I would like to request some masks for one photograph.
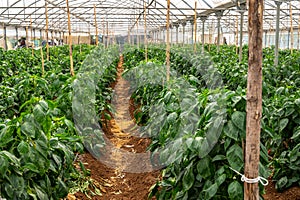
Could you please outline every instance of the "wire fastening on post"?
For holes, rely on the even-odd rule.
[[[259,177],[253,179],[247,178],[247,177],[236,170],[230,167],[229,168],[236,173],[241,176],[241,180],[242,182],[251,183],[256,183],[260,182],[263,186],[267,186],[269,182],[268,180],[260,176],[257,176]]]

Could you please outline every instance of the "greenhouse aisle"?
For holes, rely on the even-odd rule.
[[[158,180],[161,171],[157,171],[142,173],[130,173],[121,171],[127,167],[122,164],[122,157],[120,153],[116,152],[111,154],[111,160],[115,161],[119,167],[115,169],[110,168],[91,156],[90,154],[83,154],[80,159],[85,164],[87,169],[91,170],[91,177],[102,185],[101,189],[102,196],[94,196],[93,199],[118,200],[136,200],[147,199],[150,187]],[[117,100],[112,102],[112,104],[116,111],[111,120],[106,120],[103,124],[107,124],[103,129],[107,137],[114,146],[119,149],[125,150],[129,152],[137,153],[146,152],[146,149],[151,142],[151,139],[134,137],[131,131],[135,124],[131,117],[135,109],[130,99],[129,90],[129,83],[121,77],[123,71],[122,64],[123,59],[121,58],[118,67],[117,81],[113,86]],[[79,193],[75,194],[76,198],[68,198],[71,199],[79,199],[81,200],[88,199],[84,194]],[[127,164],[131,166],[131,163]]]
[[[145,173],[134,173],[122,172],[122,169],[127,167],[122,165],[122,158],[118,153],[110,155],[112,160],[119,164],[120,168],[112,169],[105,165],[88,153],[87,153],[80,156],[81,162],[85,164],[85,167],[91,171],[91,177],[95,182],[102,194],[101,196],[97,195],[92,197],[93,200],[147,200],[149,189],[160,177],[160,171],[157,171]],[[135,124],[133,117],[133,112],[137,109],[133,106],[134,104],[130,98],[129,91],[130,86],[128,82],[121,77],[123,70],[122,63],[123,59],[121,58],[118,67],[117,81],[112,86],[114,89],[114,95],[118,97],[111,102],[115,110],[115,114],[113,115],[111,120],[107,120],[102,124],[108,124],[103,129],[106,135],[115,147],[135,153],[146,152],[147,147],[151,143],[150,139],[144,138],[133,137],[134,133],[131,132]],[[263,195],[265,200],[298,200],[300,195],[300,191],[298,187],[293,187],[281,193],[276,191],[274,183],[267,185],[266,189],[267,195]],[[84,193],[77,193],[73,195],[69,194],[67,200],[88,200],[89,198]]]

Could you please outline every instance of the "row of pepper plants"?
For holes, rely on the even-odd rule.
[[[66,197],[71,188],[80,190],[78,183],[84,179],[81,171],[87,172],[81,163],[81,170],[77,168],[74,163],[78,154],[84,152],[84,136],[77,133],[73,118],[72,107],[72,99],[74,95],[73,86],[77,76],[71,76],[69,69],[70,62],[68,46],[50,48],[50,61],[46,60],[46,54],[44,48],[45,72],[43,75],[40,50],[34,50],[32,55],[32,49],[21,49],[13,51],[6,51],[0,49],[0,150],[0,197],[8,199],[60,199]],[[101,46],[96,48],[88,45],[74,46],[73,47],[74,68],[76,72],[83,70],[82,66],[88,67],[85,63],[87,57],[92,58],[99,58],[97,52],[104,48]],[[114,76],[108,76],[104,73],[102,77],[104,84],[114,81]],[[101,192],[96,187],[92,189],[92,194]],[[98,89],[107,87],[98,82]],[[105,104],[104,100],[99,99],[99,104]],[[116,66],[111,65],[106,68],[115,68]],[[99,109],[99,114],[103,111]]]
[[[246,94],[247,70],[247,46],[244,47],[242,63],[238,63],[238,57],[233,46],[222,46],[218,54],[215,46],[205,47],[209,52],[202,54],[186,47],[173,46],[171,50],[171,70],[170,81],[166,83],[165,52],[165,46],[150,46],[147,51],[148,58],[145,62],[145,49],[129,47],[124,54],[124,64],[126,68],[123,76],[131,81],[133,97],[137,107],[140,106],[135,115],[137,122],[142,126],[143,134],[153,138],[149,149],[154,155],[159,153],[161,162],[165,166],[162,172],[162,179],[152,186],[149,198],[155,195],[157,199],[243,199],[243,184],[240,180],[240,176],[231,169],[244,173],[244,151],[246,131]],[[299,135],[300,113],[299,69],[300,63],[299,57],[300,53],[295,51],[292,55],[286,49],[280,52],[279,67],[273,66],[273,49],[268,48],[264,50],[263,71],[264,76],[263,87],[263,110],[261,143],[260,176],[269,177],[276,182],[276,189],[281,190],[300,183]],[[263,187],[259,186],[262,194],[264,193]]]

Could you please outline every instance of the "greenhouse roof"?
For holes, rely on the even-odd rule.
[[[95,33],[96,22],[100,33],[108,28],[116,34],[127,34],[128,30],[135,28],[144,29],[145,20],[148,31],[166,28],[167,0],[0,0],[0,22],[7,26],[26,27],[31,27],[34,29],[46,29],[46,10],[48,15],[48,30],[68,32],[67,1],[69,6],[72,32],[83,33]],[[222,14],[221,23],[224,31],[234,31],[240,15],[240,12],[245,10],[242,5],[247,1],[243,0],[197,0],[197,6],[194,0],[170,0],[170,21],[171,25],[182,24],[191,22],[194,17],[196,7],[197,16],[208,16],[206,21],[207,25],[216,23],[218,13]],[[280,25],[281,29],[288,29],[292,26],[297,29],[299,27],[300,15],[300,0],[291,1],[285,0],[275,2],[282,2],[280,9]],[[272,0],[265,0],[264,25],[264,30],[274,30],[276,22],[276,3]],[[247,12],[245,12],[245,19],[244,23],[247,24]]]

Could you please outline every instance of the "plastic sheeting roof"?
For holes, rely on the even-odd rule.
[[[166,27],[167,0],[69,0],[72,32],[82,32],[94,34],[95,30],[94,6],[96,6],[96,16],[99,33],[107,29],[107,28],[115,34],[127,34],[128,30],[137,27],[144,28],[144,9],[146,6],[146,18],[147,30],[151,30]],[[48,14],[49,30],[68,32],[67,0],[0,0],[0,22],[8,26],[29,27],[36,29],[46,29],[46,11],[45,7],[47,6]],[[238,2],[247,2],[243,0],[209,0],[197,0],[197,16],[210,15],[206,21],[207,25],[216,22],[216,11],[224,10],[221,20],[221,24],[224,30],[228,32],[234,31],[240,15],[237,8]],[[172,24],[187,22],[193,19],[195,3],[195,0],[171,0],[170,13],[170,18]],[[292,26],[298,29],[300,18],[300,0],[295,0],[291,1],[285,0],[279,0],[282,1],[280,15],[280,25],[282,29],[289,29],[290,25],[290,14],[293,18]],[[276,5],[274,0],[265,0],[264,27],[265,30],[274,30],[276,21]],[[247,12],[245,12],[245,27],[245,31],[247,28]],[[291,5],[291,14],[290,11],[290,3]]]

